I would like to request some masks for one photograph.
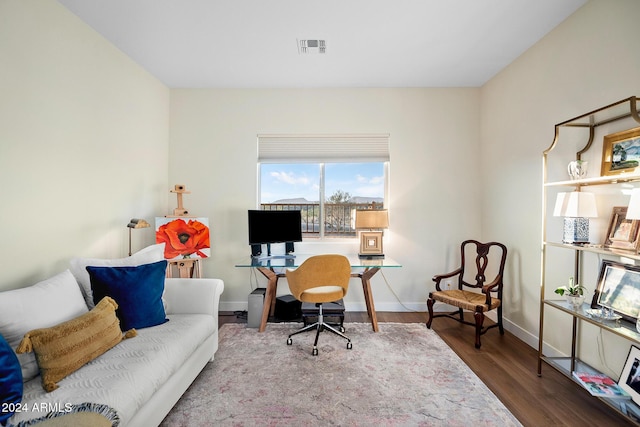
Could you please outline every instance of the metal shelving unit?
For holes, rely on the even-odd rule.
[[[633,324],[624,320],[616,322],[606,321],[590,317],[587,311],[591,305],[586,303],[576,311],[563,301],[545,299],[547,249],[551,247],[574,251],[574,269],[572,273],[578,283],[580,283],[580,269],[582,262],[582,254],[587,252],[616,257],[625,257],[640,261],[640,256],[626,251],[617,251],[595,245],[573,245],[547,241],[547,192],[549,188],[566,187],[573,188],[578,192],[582,187],[598,185],[611,185],[629,182],[640,182],[640,175],[633,174],[595,177],[576,180],[548,181],[548,156],[559,142],[560,128],[578,128],[588,131],[588,137],[584,146],[576,152],[575,160],[581,160],[581,156],[590,149],[593,143],[596,128],[600,126],[630,117],[640,124],[639,104],[638,98],[633,96],[555,125],[555,137],[549,148],[543,152],[542,217],[540,311],[538,360],[538,375],[542,375],[542,366],[543,362],[572,379],[572,372],[576,370],[598,372],[582,361],[577,354],[577,332],[579,322],[585,322],[622,337],[636,344],[640,344],[640,335]],[[571,343],[571,357],[548,357],[543,354],[543,340],[545,307],[563,312],[570,316],[572,324]],[[640,407],[631,401],[623,400],[600,398],[604,403],[640,426]]]

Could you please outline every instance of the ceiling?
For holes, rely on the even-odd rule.
[[[480,87],[585,3],[586,0],[199,0],[57,0],[136,62],[171,88],[290,88],[313,87]],[[298,39],[326,40],[326,53],[299,54]]]

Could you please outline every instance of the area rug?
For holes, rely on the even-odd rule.
[[[353,348],[348,350],[344,339],[325,332],[320,336],[319,356],[311,356],[314,333],[293,336],[293,346],[286,345],[287,335],[298,328],[299,324],[270,324],[263,334],[243,324],[226,324],[220,329],[219,348],[214,361],[209,363],[161,424],[166,427],[185,426],[467,426],[519,426],[519,422],[484,384],[440,338],[423,324],[379,323],[379,333],[372,332],[370,323],[345,323],[346,333],[352,340]]]

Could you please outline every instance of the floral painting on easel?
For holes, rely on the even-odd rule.
[[[210,242],[208,218],[191,218],[187,217],[181,218],[173,217],[169,218],[165,217],[156,217],[156,243],[165,243],[165,251],[164,255],[165,259],[170,259],[206,258],[210,256]]]

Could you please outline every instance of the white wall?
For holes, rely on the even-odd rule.
[[[176,200],[167,190],[176,183],[184,183],[192,193],[185,196],[185,206],[195,214],[209,217],[212,228],[212,258],[204,262],[205,275],[226,280],[222,309],[244,308],[249,290],[265,280],[233,265],[247,256],[246,210],[256,206],[256,135],[260,133],[389,133],[391,137],[391,227],[385,240],[385,252],[403,264],[403,268],[384,272],[393,293],[379,274],[372,282],[378,310],[405,310],[396,298],[409,307],[423,310],[432,275],[449,269],[458,261],[457,246],[462,239],[470,237],[503,241],[510,248],[505,313],[510,328],[535,345],[539,315],[541,152],[551,144],[554,124],[630,95],[640,95],[636,18],[640,15],[640,2],[633,0],[592,0],[480,89],[447,89],[169,90],[53,0],[1,0],[0,7],[0,171],[3,199],[0,290],[24,286],[66,269],[70,256],[124,257],[127,250],[127,221],[132,217],[151,218],[171,212]],[[604,361],[593,360],[595,366],[607,364],[618,370],[629,343],[603,336]],[[563,339],[565,318],[549,314],[554,330],[547,334],[550,345],[567,352]],[[351,309],[363,309],[361,291],[355,282],[347,302]],[[152,230],[138,230],[134,236],[134,248],[153,242]],[[345,246],[311,245],[304,250],[357,250],[356,242]],[[585,331],[591,343],[600,340],[593,331]]]
[[[123,257],[128,251],[128,232],[126,225],[132,217],[150,218],[165,211],[168,203],[167,164],[169,109],[169,90],[54,0],[1,0],[0,5],[0,177],[2,207],[0,211],[0,258],[2,262],[0,289],[9,289],[29,285],[66,269],[71,256]],[[134,250],[154,241],[153,231],[135,230]]]
[[[484,86],[481,91],[481,113],[482,156],[485,201],[482,211],[483,237],[495,237],[506,243],[511,249],[508,268],[507,293],[508,319],[514,324],[512,329],[537,346],[539,311],[542,153],[552,142],[555,124],[633,95],[640,95],[640,57],[638,53],[638,31],[637,20],[640,15],[640,3],[636,0],[592,0],[574,14]],[[584,327],[583,332],[583,358],[616,378],[628,353],[629,343],[605,333],[600,338],[597,331]],[[567,353],[570,329],[569,316],[546,310],[545,341],[561,352]],[[554,288],[565,283],[571,272],[572,258],[569,258],[569,269],[557,262],[551,263],[559,282],[548,284],[547,298],[551,297]],[[590,167],[595,175],[599,174],[602,134],[597,134],[594,149],[595,157]],[[595,282],[585,283],[591,293],[595,287]],[[611,210],[603,209],[602,215],[607,218]],[[598,269],[597,260],[589,269]],[[638,126],[628,123],[622,123],[618,126]],[[586,271],[585,277],[598,272]],[[563,168],[572,159],[561,162]],[[604,357],[597,356],[599,347]]]
[[[184,183],[193,193],[185,197],[185,205],[193,215],[210,217],[213,256],[204,262],[204,275],[222,278],[226,282],[221,307],[226,310],[246,308],[250,286],[265,286],[265,279],[252,277],[255,272],[233,266],[248,257],[246,210],[255,208],[257,198],[256,135],[262,133],[389,133],[391,142],[390,191],[390,229],[386,231],[385,253],[402,264],[403,268],[383,271],[393,292],[387,287],[380,273],[371,281],[377,310],[405,310],[395,296],[408,307],[425,311],[427,291],[432,288],[431,276],[448,270],[458,259],[459,243],[467,237],[480,237],[480,208],[481,178],[479,166],[479,89],[274,89],[200,90],[171,90],[171,131],[169,169],[169,183]],[[365,310],[362,289],[354,280],[346,300],[349,310]],[[297,245],[297,250],[306,252],[339,250],[358,251],[356,239],[352,244],[339,248],[323,245]],[[288,293],[286,286],[281,286],[278,293]]]

